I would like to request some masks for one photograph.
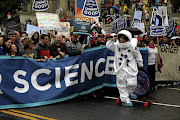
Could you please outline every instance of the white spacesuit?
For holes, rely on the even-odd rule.
[[[139,67],[143,67],[143,60],[138,48],[133,45],[132,39],[132,35],[129,31],[125,30],[121,30],[118,34],[118,36],[123,34],[124,35],[129,39],[128,41],[124,43],[120,43],[119,41],[119,37],[118,40],[116,42],[112,40],[108,41],[106,44],[106,46],[107,48],[115,53],[114,68],[115,73],[116,71],[116,82],[118,90],[119,90],[120,96],[121,101],[124,106],[133,106],[132,101],[131,103],[130,98],[137,97],[133,93],[137,85],[137,73],[138,75],[137,62],[138,62]],[[135,41],[134,43],[136,43]]]

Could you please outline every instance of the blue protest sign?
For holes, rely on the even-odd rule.
[[[38,11],[44,11],[48,9],[49,8],[48,1],[49,0],[34,0],[34,2],[32,8],[33,10]]]
[[[73,24],[74,28],[73,33],[82,34],[90,35],[91,26],[91,22],[84,21],[78,20],[73,20]]]
[[[40,30],[39,27],[28,24],[27,23],[26,32],[26,33],[31,34],[31,32],[35,30],[38,31],[39,35],[40,34]],[[44,33],[42,30],[41,33]]]
[[[100,15],[96,0],[85,0],[82,12],[82,16],[83,15],[87,17],[99,17]]]
[[[121,18],[119,18],[115,20],[112,24],[112,33],[115,33],[119,31],[123,28],[126,28],[127,26],[126,20]]]
[[[171,37],[172,34],[174,30],[175,26],[175,21],[173,19],[169,19],[168,22],[168,27],[166,29],[166,34],[169,36],[167,37]]]
[[[162,26],[150,26],[150,36],[160,36],[164,35],[164,27]]]
[[[142,13],[142,11],[135,11],[134,18],[133,22],[137,22],[141,23]]]

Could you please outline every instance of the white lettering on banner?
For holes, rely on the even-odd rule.
[[[100,63],[105,63],[106,59],[104,58],[100,58],[97,62],[95,66],[95,73],[96,77],[99,77],[103,76],[105,72],[103,70],[100,74],[98,71],[98,70]]]
[[[56,88],[61,88],[60,80],[61,72],[61,71],[60,67],[56,68],[55,69],[55,84]]]
[[[114,60],[114,56],[108,56],[107,59],[106,63],[105,74],[114,75],[115,75],[115,74],[114,70],[110,71],[109,67],[110,68],[114,69],[112,68],[114,68],[114,66],[113,62],[111,64],[110,61],[115,61]]]
[[[81,66],[81,70],[80,83],[86,82],[85,81],[86,75],[89,80],[92,80],[93,73],[95,70],[95,76],[97,77],[101,77],[105,74],[115,75],[115,72],[111,69],[113,69],[113,66],[114,56],[107,56],[107,60],[104,58],[99,58],[96,63],[94,68],[93,64],[95,62],[91,61],[89,63],[89,69],[86,64],[87,63],[82,63],[81,65],[77,64],[69,66],[64,68],[65,70],[65,74],[64,78],[65,82],[65,86],[68,87],[78,84],[78,79],[75,80],[76,77],[78,77],[78,72],[73,71],[71,70],[79,69],[79,66]],[[47,85],[42,86],[38,84],[37,79],[40,74],[44,74],[49,75],[52,71],[48,69],[42,68],[43,69],[39,69],[33,72],[31,76],[31,83],[32,85],[36,90],[43,91],[50,89],[53,86],[49,83],[45,84]],[[23,70],[18,70],[14,73],[13,77],[15,82],[16,82],[23,85],[23,87],[21,87],[15,86],[14,91],[18,93],[26,93],[29,89],[29,83],[24,79],[18,77],[21,76],[26,76],[27,72]],[[56,67],[55,70],[55,87],[57,88],[61,88],[61,69],[60,67]],[[102,64],[100,63],[105,64],[105,70],[103,69],[100,73],[99,70],[99,66]],[[0,82],[1,84],[2,77],[0,74]]]
[[[37,78],[39,75],[44,73],[45,74],[49,75],[51,72],[51,70],[47,69],[39,69],[34,72],[33,73],[31,77],[31,81],[34,88],[40,91],[44,91],[49,89],[52,85],[49,83],[43,86],[40,86],[37,82]]]
[[[87,65],[84,63],[82,63],[81,70],[81,83],[85,82],[85,72],[87,76],[90,81],[92,79],[93,71],[93,61],[90,61],[90,70],[88,70]]]
[[[20,93],[24,93],[28,91],[29,89],[29,85],[27,81],[23,79],[17,77],[20,75],[24,76],[25,77],[27,73],[28,72],[26,72],[22,70],[19,70],[15,72],[13,77],[16,82],[20,84],[24,85],[24,88],[20,88],[16,86],[14,89],[14,91]]]
[[[79,68],[79,64],[76,64],[71,66],[65,67],[65,82],[67,87],[77,84],[78,84],[78,79],[76,80],[71,81],[70,78],[75,77],[79,76],[78,75],[78,72],[70,73],[70,70]]]
[[[0,84],[2,81],[2,77],[0,73]],[[3,93],[0,89],[0,94],[4,94]]]

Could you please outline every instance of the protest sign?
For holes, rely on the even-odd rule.
[[[70,23],[68,22],[60,22],[60,29],[57,29],[58,33],[62,34],[67,37],[71,36],[70,35]]]
[[[75,13],[75,19],[78,20],[87,21],[91,21],[91,18],[87,17],[82,15],[82,11],[85,0],[76,0],[76,13],[75,11],[76,15]]]
[[[49,7],[48,0],[34,0],[33,4],[32,9],[36,11],[44,11],[48,9]]]
[[[53,30],[60,29],[60,22],[58,14],[49,13],[41,12],[36,12],[37,22],[38,20],[38,26],[40,30]]]
[[[26,31],[26,33],[31,34],[31,32],[35,30],[36,32],[37,30],[40,35],[40,31],[39,27],[33,25],[27,24]],[[44,33],[42,30],[41,33]]]
[[[168,26],[168,21],[167,10],[167,6],[158,6],[158,14],[162,16],[163,20],[163,24],[164,26]]]
[[[142,11],[135,11],[134,15],[134,19],[133,22],[136,22],[141,23],[142,15]]]
[[[3,24],[6,28],[6,34],[10,31],[16,31],[14,30],[21,32],[21,27],[19,15],[12,17],[11,18],[4,21],[3,20]]]
[[[127,24],[125,19],[119,18],[115,20],[112,24],[112,33],[114,33],[119,32],[122,28],[126,28]]]
[[[83,34],[90,35],[91,23],[91,22],[86,21],[74,20],[73,23],[74,29],[73,33]]]
[[[85,0],[82,12],[82,16],[83,15],[87,17],[99,17],[100,15],[96,0]]]
[[[145,28],[144,23],[134,23],[132,27],[132,28],[136,28],[142,31],[144,35],[145,33]]]
[[[161,15],[159,13],[158,15],[158,10],[155,6],[155,8],[153,8],[153,10],[150,24],[153,26],[163,26],[163,19]]]
[[[160,72],[156,72],[156,81],[179,81],[180,75],[180,47],[176,46],[172,46],[161,44],[160,49],[160,54],[163,61],[163,67],[161,69],[161,74]]]
[[[175,26],[175,21],[173,19],[169,19],[168,22],[168,26],[166,28],[166,34],[169,36],[167,37],[171,37],[172,34],[174,30]]]
[[[150,36],[163,36],[164,34],[164,27],[162,26],[150,26]]]

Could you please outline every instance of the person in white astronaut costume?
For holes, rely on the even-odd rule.
[[[118,39],[116,42],[113,40],[112,39],[106,43],[106,46],[107,48],[115,53],[114,66],[114,70],[116,73],[116,82],[122,104],[122,105],[127,106],[133,106],[133,104],[130,100],[130,98],[132,99],[136,99],[137,97],[138,96],[132,93],[134,92],[137,85],[137,73],[138,75],[137,61],[139,67],[143,67],[143,60],[138,48],[134,46],[138,45],[137,44],[135,45],[131,44],[133,43],[132,40],[132,35],[129,31],[125,30],[121,30],[118,34]]]

